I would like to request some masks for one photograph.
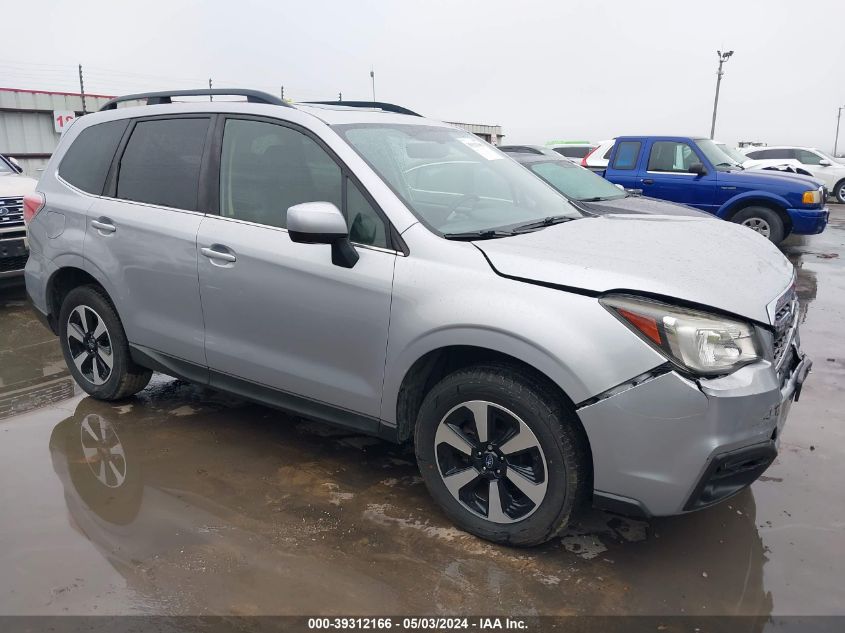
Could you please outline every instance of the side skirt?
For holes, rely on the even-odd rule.
[[[398,443],[398,433],[396,428],[385,424],[376,418],[333,406],[329,404],[287,392],[217,371],[137,345],[130,345],[130,350],[133,361],[142,366],[164,374],[224,391],[253,402],[279,409],[290,414],[324,422]]]

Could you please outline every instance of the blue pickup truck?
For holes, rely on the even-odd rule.
[[[665,136],[626,136],[617,138],[604,175],[606,179],[627,189],[640,190],[646,196],[688,205],[754,229],[777,244],[790,234],[820,234],[827,224],[829,212],[825,205],[826,192],[821,182],[799,175],[774,172],[744,170],[710,140],[701,138]]]

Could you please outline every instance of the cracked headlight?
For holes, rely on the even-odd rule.
[[[600,303],[643,340],[684,370],[703,375],[716,375],[729,373],[743,365],[759,360],[763,357],[762,346],[751,324],[717,315],[635,297],[620,295],[610,295],[600,299]]]

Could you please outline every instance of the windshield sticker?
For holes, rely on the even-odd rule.
[[[495,160],[502,159],[504,156],[493,148],[476,138],[472,137],[458,137],[458,140],[487,160]]]

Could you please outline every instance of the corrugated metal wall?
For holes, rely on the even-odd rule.
[[[80,95],[57,93],[50,93],[5,89],[0,89],[0,153],[15,157],[24,169],[27,175],[38,177],[58,143],[60,136],[54,129],[53,111],[70,110],[81,116],[82,103]],[[86,108],[88,112],[96,111],[107,101],[108,97],[86,95]]]

